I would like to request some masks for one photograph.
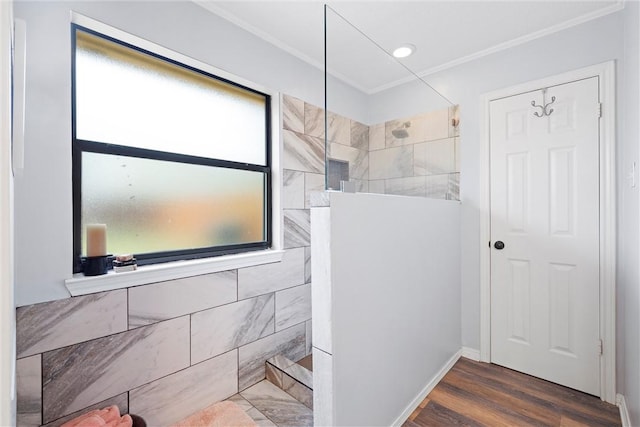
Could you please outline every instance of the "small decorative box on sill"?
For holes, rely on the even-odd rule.
[[[133,271],[137,269],[137,262],[133,255],[129,254],[121,255],[116,256],[113,262],[113,269],[116,273],[120,272],[124,272]]]

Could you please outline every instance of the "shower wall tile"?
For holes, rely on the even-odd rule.
[[[448,139],[421,143],[414,145],[414,175],[431,175],[455,172],[455,141],[453,137]]]
[[[297,324],[311,319],[311,284],[304,285],[280,291],[276,293],[275,302],[275,323],[276,331],[280,331]]]
[[[42,386],[41,363],[41,354],[28,357],[16,360],[16,381],[17,403],[17,424],[20,426],[39,426],[43,423],[41,417],[42,411],[42,397],[41,392]]]
[[[324,129],[325,125],[324,118],[324,110],[311,104],[305,103],[304,108],[304,134],[318,138],[322,138],[323,140],[325,134]]]
[[[173,318],[236,301],[237,297],[237,274],[235,270],[227,271],[162,282],[150,285],[129,288],[129,328],[142,326]]]
[[[283,95],[283,128],[289,130],[300,133],[304,133],[304,101],[288,95]]]
[[[351,132],[350,145],[355,148],[369,152],[369,127],[359,122],[351,120]]]
[[[456,172],[460,172],[460,138],[456,137],[454,141],[455,161],[455,170]]]
[[[449,136],[450,123],[449,116],[449,108],[432,111],[420,116],[420,123],[422,127],[421,130],[424,141],[430,141],[444,139]]]
[[[371,193],[378,194],[385,194],[385,182],[384,178],[379,180],[369,180],[368,185],[369,185],[369,189],[367,190]]]
[[[17,357],[21,358],[54,349],[127,330],[127,290],[116,290],[44,303],[21,307],[16,310]]]
[[[328,121],[329,141],[349,146],[351,144],[350,140],[351,136],[351,121],[347,118],[331,112],[329,112]]]
[[[285,209],[283,212],[284,238],[284,248],[286,249],[306,246],[310,245],[310,214],[308,209]]]
[[[305,209],[309,209],[311,207],[310,198],[310,194],[313,192],[324,192],[325,188],[325,175],[321,174],[305,173]]]
[[[305,175],[303,172],[284,169],[283,172],[283,185],[282,208],[287,209],[303,209],[305,206]]]
[[[384,179],[404,177],[408,177],[413,175],[413,146],[403,146],[401,147],[391,148],[383,150],[373,151],[369,153],[369,179]]]
[[[369,178],[369,156],[368,152],[336,143],[331,143],[329,147],[329,156],[333,159],[345,161],[349,161],[349,180],[355,179],[366,180]]]
[[[274,293],[248,299],[231,304],[196,313],[191,316],[191,363],[197,363],[257,340],[275,332],[274,325]]]
[[[303,284],[305,280],[305,251],[303,247],[286,250],[281,262],[273,263],[251,267],[243,268],[238,270],[238,296],[240,300],[272,292]]]
[[[265,362],[272,357],[280,354],[292,360],[299,360],[306,355],[305,350],[306,339],[305,334],[306,329],[305,322],[276,333],[239,348],[239,389],[243,390],[260,381],[265,378]]]
[[[307,354],[311,354],[312,352],[312,347],[313,343],[312,336],[312,320],[309,320],[305,322],[306,330],[306,349],[305,353]]]
[[[230,397],[238,392],[238,362],[237,349],[192,366],[179,372],[173,374],[130,391],[130,404],[131,412],[143,417],[148,426],[164,426],[173,424],[212,404]]]
[[[449,191],[449,174],[443,174],[441,175],[433,175],[425,177],[426,181],[426,197],[430,198],[443,199],[447,199],[447,195]]]
[[[386,148],[385,137],[385,123],[375,125],[369,127],[369,151],[380,150]]]
[[[103,409],[113,405],[118,406],[120,413],[123,414],[129,413],[128,400],[128,393],[123,393],[119,395],[105,400],[73,413],[44,425],[44,427],[58,427],[71,420],[90,411],[98,409]]]
[[[423,176],[419,177],[411,177],[385,180],[385,194],[401,195],[405,196],[426,197],[426,177]]]
[[[283,130],[283,151],[282,156],[284,169],[318,173],[324,173],[324,143],[323,139],[301,134],[286,130]]]
[[[311,250],[310,246],[308,246],[304,248],[304,256],[305,262],[304,266],[305,272],[305,279],[304,283],[310,283],[312,278],[311,271]]]
[[[448,194],[449,194],[448,198],[454,200],[460,200],[460,173],[453,173],[449,174],[448,185]]]
[[[171,320],[51,351],[43,354],[43,416],[46,423],[106,399],[182,369],[189,365],[189,317],[185,316]]]

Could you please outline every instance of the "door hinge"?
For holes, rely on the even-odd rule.
[[[603,355],[603,342],[601,338],[599,341],[598,339],[598,346],[599,354],[602,355]]]
[[[598,114],[598,118],[601,118],[602,116],[602,103],[598,103],[598,111],[597,109]]]

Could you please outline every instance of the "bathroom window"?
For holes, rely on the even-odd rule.
[[[74,272],[80,271],[82,257],[85,253],[86,224],[100,223],[107,225],[107,252],[111,254],[133,253],[139,265],[265,249],[271,246],[271,210],[270,95],[261,92],[175,60],[75,25],[73,29],[73,132],[73,178]]]

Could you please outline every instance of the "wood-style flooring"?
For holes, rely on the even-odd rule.
[[[461,426],[515,426],[519,427],[532,426],[556,426],[567,427],[590,426],[621,426],[619,411],[617,407],[602,401],[596,397],[495,365],[475,362],[462,357],[405,422],[402,427]]]

